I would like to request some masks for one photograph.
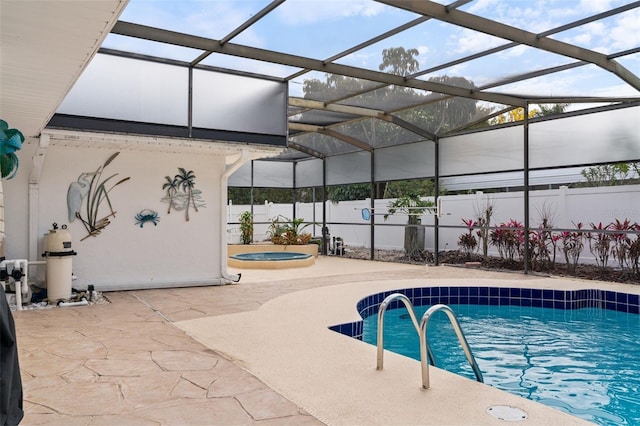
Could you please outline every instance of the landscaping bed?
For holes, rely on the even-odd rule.
[[[529,270],[533,273],[576,278],[634,284],[640,284],[640,276],[634,275],[629,271],[611,267],[602,268],[596,265],[580,264],[576,265],[575,271],[569,271],[565,263],[557,262],[551,265],[540,265]],[[458,250],[442,251],[439,255],[439,263],[442,264],[463,266],[472,264],[476,267],[491,270],[524,271],[523,261],[508,261],[502,258],[489,256],[486,260],[480,255],[474,254],[468,255]],[[375,249],[374,254],[375,260],[380,261],[413,264],[433,264],[434,256],[432,252],[426,252],[421,256],[407,257],[403,250],[381,250]],[[370,248],[346,246],[345,257],[357,259],[370,259]]]

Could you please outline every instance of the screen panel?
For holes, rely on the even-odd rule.
[[[545,121],[540,123],[535,123],[530,126],[530,167],[535,168],[620,162],[640,159],[640,107],[632,107],[570,117],[563,119]]]
[[[62,114],[171,125],[188,126],[188,68],[171,65],[104,54],[97,54],[79,78],[56,112]]]
[[[430,177],[435,176],[435,144],[430,141],[379,149],[375,151],[375,177],[376,181],[384,181]]]
[[[517,170],[522,170],[524,160],[523,147],[524,131],[522,125],[510,127],[440,139],[440,176],[447,176],[500,171]]]
[[[283,188],[293,188],[293,163],[270,161],[253,161],[254,173],[254,187]]]
[[[323,161],[319,159],[312,159],[314,160],[301,161],[297,163],[296,169],[296,185],[298,188],[313,187],[320,187],[323,183]]]
[[[327,158],[327,185],[334,185],[352,183],[359,183],[370,182],[371,178],[371,160],[369,152],[358,152]]]
[[[251,171],[252,169],[251,162],[249,161],[236,170],[233,174],[229,176],[228,183],[228,187],[251,187]]]
[[[194,70],[193,105],[193,126],[197,127],[251,133],[278,135],[283,136],[287,134],[287,90],[286,83],[278,82],[250,77],[203,70]]]

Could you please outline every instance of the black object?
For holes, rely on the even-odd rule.
[[[0,284],[0,425],[18,425],[24,417],[23,406],[23,393],[21,377],[18,357],[18,353],[15,329],[15,324],[5,295],[4,286]]]

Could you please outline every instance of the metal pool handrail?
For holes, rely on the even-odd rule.
[[[469,363],[473,370],[478,382],[483,382],[483,376],[477,364],[455,314],[449,306],[442,304],[438,304],[429,308],[425,313],[422,318],[419,331],[420,339],[421,369],[422,369],[422,389],[429,389],[429,367],[427,361],[427,356],[431,351],[428,344],[427,329],[429,320],[433,314],[441,310],[447,314],[465,354]]]
[[[420,327],[418,323],[416,315],[411,302],[404,294],[399,293],[395,293],[386,297],[381,304],[378,313],[377,342],[377,363],[376,370],[383,370],[383,361],[384,347],[383,342],[384,320],[384,315],[389,304],[395,300],[399,300],[403,302],[409,314],[415,329],[419,336],[420,334]],[[435,359],[430,347],[427,346],[426,350],[430,358],[430,362],[435,366]]]

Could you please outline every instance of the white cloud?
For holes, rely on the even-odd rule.
[[[317,22],[336,21],[345,18],[355,16],[362,16],[369,17],[376,16],[388,10],[388,6],[368,0],[288,0],[276,10],[285,25],[294,26],[305,25]]]
[[[604,97],[638,97],[639,93],[634,88],[627,84],[617,84],[619,85],[614,85],[597,89],[593,91],[593,96]]]
[[[417,47],[417,49],[419,53],[418,58],[417,57],[421,69],[426,68],[429,58],[428,59],[428,54],[430,50],[428,46],[421,45]]]
[[[556,76],[542,79],[541,78],[528,80],[519,82],[493,89],[498,92],[541,96],[580,95],[584,95],[584,93],[580,93],[573,87],[576,82],[575,77],[566,77]]]
[[[599,13],[612,8],[612,0],[581,0],[577,8],[577,9],[592,13]]]
[[[228,2],[204,0],[172,1],[131,0],[123,13],[122,20],[129,21],[185,33],[217,39],[225,36],[259,11],[256,5],[250,2]],[[261,39],[256,35],[251,27],[242,33],[243,42],[261,46]]]
[[[520,57],[524,55],[528,52],[530,52],[530,48],[528,46],[524,45],[518,45],[516,46],[508,49],[498,53],[497,55],[500,57],[505,58],[515,58]]]
[[[494,6],[498,4],[504,0],[477,0],[472,3],[467,9],[468,13],[479,14],[483,11],[494,9]]]
[[[620,16],[616,21],[615,25],[609,33],[612,47],[614,51],[620,51],[635,47],[640,46],[640,10],[636,10],[633,11]]]
[[[459,34],[455,34],[450,36],[456,40],[456,53],[460,53],[464,54],[469,53],[474,53],[494,47],[505,43],[505,41],[489,35],[466,29],[465,29]]]

